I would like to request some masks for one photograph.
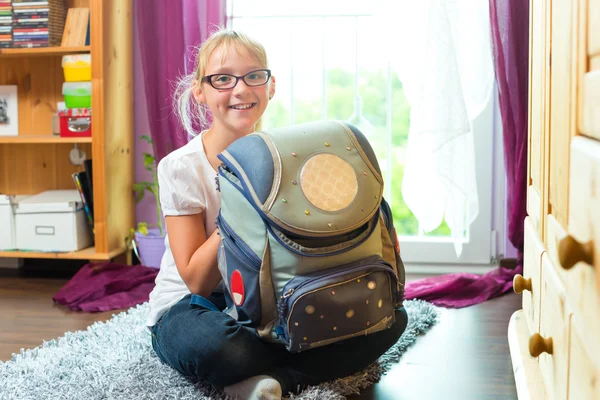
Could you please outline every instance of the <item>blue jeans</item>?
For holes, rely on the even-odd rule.
[[[208,298],[217,308],[189,303],[193,295],[186,296],[172,307],[152,328],[152,345],[159,358],[186,376],[204,379],[216,387],[222,388],[253,376],[265,374],[275,378],[282,385],[283,393],[296,392],[307,385],[313,385],[350,375],[363,369],[375,361],[393,345],[397,342],[407,326],[408,318],[405,308],[396,309],[396,321],[390,329],[298,353],[290,353],[280,344],[266,343],[258,337],[254,329],[238,324],[236,320],[219,310],[226,308],[222,294],[214,293]]]

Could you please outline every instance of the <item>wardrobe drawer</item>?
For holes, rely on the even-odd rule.
[[[584,345],[583,337],[587,336],[586,334],[580,335],[579,329],[577,329],[577,317],[575,314],[572,319],[570,354],[569,383],[569,394],[568,398],[576,400],[580,399],[585,400],[600,399],[600,367],[598,353],[593,353],[588,349]],[[592,354],[596,354],[595,358]]]
[[[588,25],[587,39],[588,47],[588,55],[592,56],[593,55],[600,53],[600,0],[588,0]]]
[[[550,260],[556,268],[556,270],[563,283],[565,283],[567,278],[567,271],[560,267],[559,255],[558,254],[558,249],[560,241],[566,237],[567,233],[565,229],[554,217],[553,215],[547,215],[545,227],[546,228],[545,243],[548,256]]]
[[[526,217],[524,224],[524,255],[523,282],[520,286],[525,288],[523,291],[517,290],[519,283],[515,278],[514,284],[514,288],[517,293],[521,291],[523,308],[526,318],[528,327],[530,332],[539,332],[540,295],[540,285],[541,257],[544,250],[543,244],[538,236],[535,228],[530,217]]]
[[[583,117],[581,126],[579,128],[582,134],[593,138],[600,139],[600,70],[595,70],[584,74],[582,90],[583,91],[582,102],[579,106],[583,108]]]
[[[527,199],[527,213],[536,232],[539,232],[539,235],[541,238],[542,230],[541,218],[542,214],[541,199],[540,195],[537,190],[534,186],[530,185],[528,188]]]
[[[551,399],[564,400],[567,395],[567,388],[570,320],[572,313],[566,297],[566,292],[554,266],[546,254],[542,254],[542,282],[540,328],[539,335],[532,335],[530,342],[531,356],[539,356],[539,364],[547,391]]]
[[[567,269],[567,292],[577,318],[576,320],[581,332],[585,333],[582,339],[593,354],[600,354],[600,195],[600,142],[585,137],[574,137],[571,143],[571,156],[568,236],[559,243],[559,257],[563,268]]]

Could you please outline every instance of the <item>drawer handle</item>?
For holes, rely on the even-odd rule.
[[[579,262],[584,262],[593,266],[593,242],[591,241],[583,244],[574,239],[572,236],[568,235],[558,243],[558,252],[559,262],[564,269],[570,269]]]
[[[538,333],[535,333],[530,337],[529,342],[529,352],[532,357],[537,357],[543,353],[553,354],[553,342],[551,337],[545,338]]]
[[[524,278],[522,275],[518,274],[514,276],[513,281],[513,289],[516,294],[520,294],[525,290],[532,291],[532,282],[530,278]]]

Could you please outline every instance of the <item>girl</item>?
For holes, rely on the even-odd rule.
[[[397,341],[406,327],[407,319],[404,309],[397,310],[397,321],[389,330],[296,354],[288,353],[283,346],[263,342],[252,329],[242,325],[222,311],[225,307],[217,263],[217,251],[220,241],[215,221],[220,207],[220,196],[216,182],[219,153],[235,140],[259,129],[260,119],[275,91],[275,79],[268,68],[266,53],[261,45],[242,33],[229,30],[220,30],[212,35],[199,49],[197,71],[183,82],[177,107],[185,128],[192,133],[191,120],[205,122],[204,106],[212,113],[212,125],[184,146],[172,152],[159,163],[158,170],[161,204],[167,227],[166,249],[156,281],[156,286],[150,296],[150,312],[147,324],[151,327],[153,348],[160,359],[185,375],[205,379],[231,396],[246,399],[280,399],[283,393],[296,392],[302,387],[349,375],[367,367]]]

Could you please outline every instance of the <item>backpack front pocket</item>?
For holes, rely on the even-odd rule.
[[[261,265],[261,260],[241,238],[236,235],[219,213],[217,220],[217,224],[220,232],[223,245],[226,262],[228,287],[232,301],[236,309],[238,322],[254,326],[259,324],[261,320],[261,309],[260,296],[259,277]]]
[[[397,280],[393,268],[379,256],[374,256],[345,265],[295,277],[284,287],[279,306],[280,324],[284,334],[287,349],[293,353],[329,344],[356,336],[370,334],[390,327],[395,321],[394,311],[397,303]]]

